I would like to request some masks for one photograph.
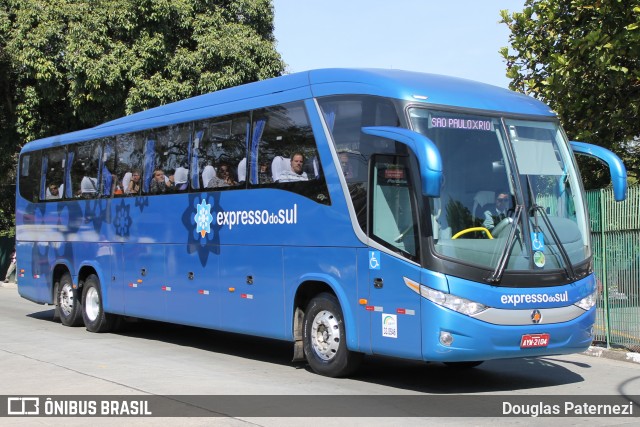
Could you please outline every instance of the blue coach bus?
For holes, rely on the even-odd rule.
[[[592,339],[597,291],[584,194],[573,150],[608,162],[617,199],[626,197],[626,172],[620,160],[606,149],[567,140],[554,113],[541,102],[511,91],[456,78],[392,70],[325,69],[294,74],[211,93],[130,115],[89,129],[30,142],[23,147],[19,159],[16,224],[20,296],[37,303],[54,305],[61,322],[66,326],[84,325],[89,332],[113,331],[124,317],[150,319],[292,341],[295,360],[306,360],[316,373],[342,377],[354,371],[363,354],[384,355],[470,367],[491,359],[574,353],[588,348]]]

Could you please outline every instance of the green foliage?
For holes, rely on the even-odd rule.
[[[12,171],[6,182],[15,182],[16,155],[25,143],[38,138],[90,127],[121,116],[189,97],[283,74],[284,64],[276,50],[273,34],[273,9],[270,0],[0,0],[0,148],[4,155],[0,157],[0,170]],[[0,200],[0,209],[11,213],[12,207]]]
[[[526,0],[523,11],[518,13],[501,12],[502,20],[510,29],[510,48],[502,48],[501,53],[507,64],[507,76],[511,79],[510,88],[538,98],[550,105],[558,114],[570,138],[595,144],[611,149],[625,161],[632,182],[640,178],[639,136],[640,129],[640,0]],[[587,187],[604,186],[608,181],[608,174],[596,163],[580,160]]]

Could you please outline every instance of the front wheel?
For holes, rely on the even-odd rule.
[[[55,317],[60,319],[61,323],[66,326],[80,326],[82,322],[81,305],[78,289],[74,289],[72,279],[70,273],[65,273],[55,285]]]
[[[349,375],[357,369],[362,359],[362,354],[349,351],[347,347],[345,330],[342,312],[338,301],[334,295],[327,293],[321,293],[310,301],[305,311],[303,334],[304,352],[307,360],[312,369],[319,374],[331,377],[340,377]]]
[[[109,332],[115,329],[119,320],[119,316],[113,314],[105,313],[103,307],[99,279],[94,275],[89,275],[85,281],[82,299],[82,315],[87,330],[91,332],[101,333],[105,332]]]

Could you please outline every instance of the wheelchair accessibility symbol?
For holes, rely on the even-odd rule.
[[[544,251],[544,235],[541,233],[531,232],[532,249],[535,251]]]
[[[379,270],[380,268],[380,252],[378,251],[369,251],[369,268],[372,270]]]

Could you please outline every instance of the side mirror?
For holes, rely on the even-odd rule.
[[[407,129],[395,127],[385,127],[363,127],[362,132],[369,135],[381,137],[393,140],[401,143],[409,147],[415,154],[419,163],[422,188],[422,192],[425,196],[432,197],[440,197],[440,191],[443,178],[442,169],[442,160],[439,151],[433,142],[425,136]]]
[[[626,199],[627,195],[627,173],[623,162],[616,154],[600,146],[574,141],[570,141],[571,147],[575,153],[589,156],[600,160],[608,165],[610,171],[612,182],[615,201],[622,201]]]

